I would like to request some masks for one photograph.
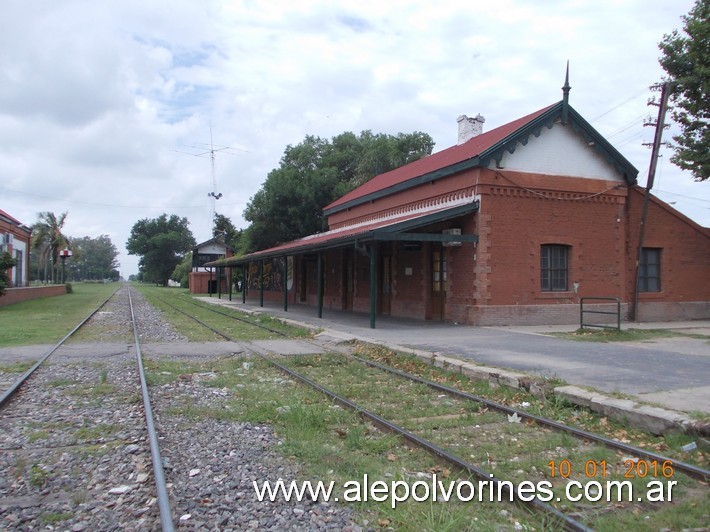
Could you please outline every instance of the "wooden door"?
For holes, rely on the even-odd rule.
[[[440,245],[433,245],[431,253],[431,311],[430,315],[432,320],[445,321],[445,308],[447,284],[447,276],[446,249]]]

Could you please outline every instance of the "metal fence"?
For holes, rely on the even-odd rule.
[[[594,327],[621,330],[621,303],[619,298],[611,297],[582,297],[580,300],[580,328],[584,329],[586,327]],[[603,323],[592,323],[585,320],[585,316],[590,314],[603,315],[609,315],[616,316],[616,326]],[[594,310],[585,307],[585,302],[589,301],[607,301],[616,303],[616,311],[604,310],[599,310],[598,304],[594,306],[598,309]]]

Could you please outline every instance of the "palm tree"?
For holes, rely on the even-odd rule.
[[[33,240],[32,247],[40,253],[40,258],[44,260],[46,266],[51,258],[52,274],[52,281],[57,282],[58,274],[59,250],[69,246],[69,240],[61,231],[68,213],[62,213],[58,218],[53,212],[40,212],[38,215],[38,220],[33,226]]]

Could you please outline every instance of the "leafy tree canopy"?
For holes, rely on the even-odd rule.
[[[228,217],[215,212],[214,218],[213,235],[214,238],[218,238],[222,240],[229,246],[236,250],[239,248],[243,230],[236,228]]]
[[[663,54],[659,61],[673,85],[671,97],[674,107],[672,113],[673,119],[681,126],[681,133],[673,137],[675,143],[672,161],[681,168],[691,171],[696,181],[707,180],[710,174],[710,0],[698,0],[688,15],[683,17],[684,25],[682,34],[676,29],[669,35],[665,35],[659,46]]]
[[[181,288],[189,288],[189,275],[191,271],[192,267],[192,254],[186,254],[182,261],[176,266],[171,275],[171,279],[180,283]]]
[[[73,255],[67,263],[67,271],[70,279],[85,280],[96,280],[109,279],[117,281],[120,275],[117,269],[119,265],[117,258],[119,253],[108,235],[102,235],[97,238],[92,238],[87,236],[80,238],[69,238]]]
[[[323,208],[336,199],[375,176],[431,154],[434,146],[433,139],[427,134],[419,132],[398,135],[374,134],[370,131],[364,131],[358,136],[351,132],[345,132],[329,140],[308,136],[297,146],[287,146],[278,168],[271,171],[260,189],[251,199],[244,212],[244,218],[252,223],[245,231],[242,251],[248,252],[265,248],[324,230],[322,215]]]
[[[40,262],[47,268],[51,266],[52,270],[51,277],[53,281],[58,282],[59,278],[59,254],[61,250],[69,246],[69,239],[62,232],[63,227],[68,213],[65,212],[58,216],[51,212],[40,212],[38,215],[38,220],[32,227],[32,248],[39,252],[40,256]],[[45,275],[46,280],[51,276]]]
[[[135,223],[126,244],[128,254],[137,255],[141,257],[139,261],[139,270],[143,275],[143,279],[167,286],[170,277],[175,268],[182,260],[186,254],[191,252],[196,243],[191,231],[188,229],[189,221],[172,214],[169,219],[165,213],[155,219],[142,219]]]

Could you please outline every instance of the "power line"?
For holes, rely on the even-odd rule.
[[[599,119],[613,111],[635,99],[642,94],[648,91],[648,88],[644,88],[643,90],[634,95],[630,97],[626,100],[619,104],[606,111],[600,115],[589,121],[594,122]]]
[[[165,205],[126,205],[118,204],[93,202],[69,199],[29,192],[22,191],[11,189],[4,187],[0,187],[0,190],[8,191],[8,192],[47,199],[55,201],[101,207],[147,209],[164,209]],[[202,209],[204,206],[193,205],[189,206],[171,206],[171,208],[184,209]]]
[[[694,201],[706,203],[710,203],[710,199],[705,199],[695,196],[689,196],[680,194],[659,189],[656,189],[656,192],[668,195],[690,201]]]

